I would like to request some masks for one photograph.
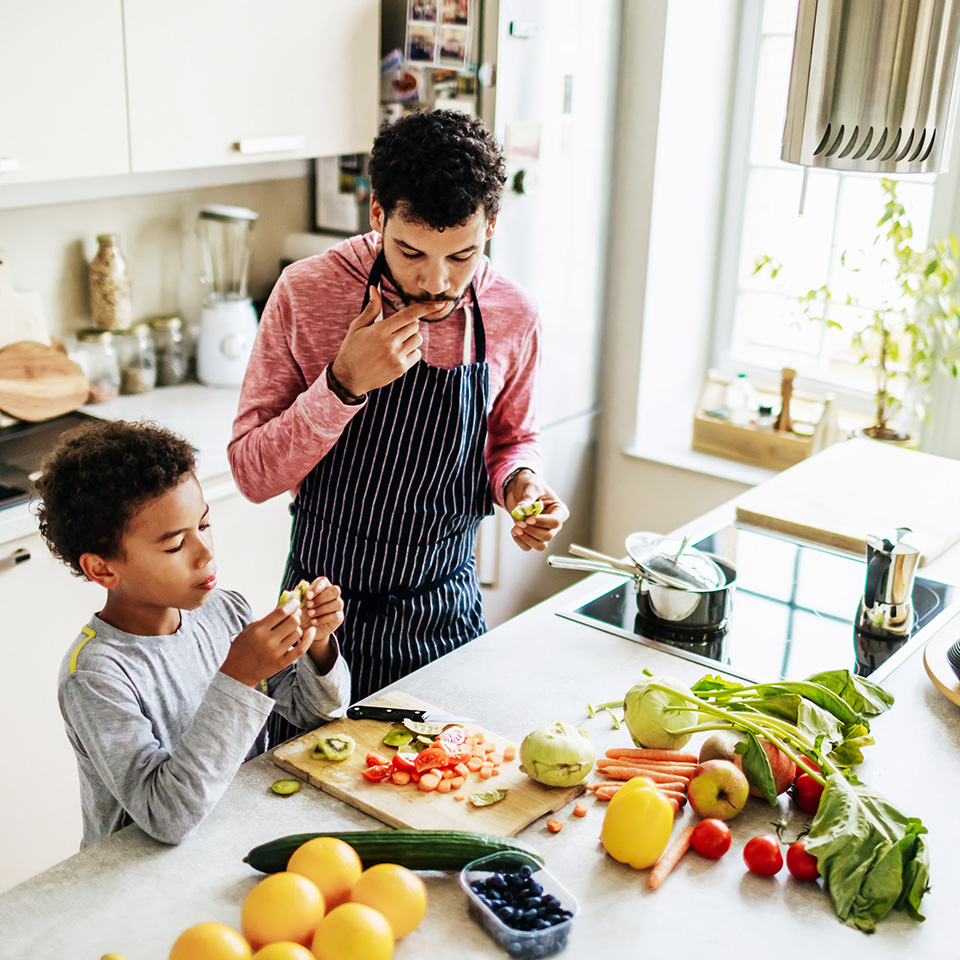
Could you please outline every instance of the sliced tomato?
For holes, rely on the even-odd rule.
[[[362,774],[365,779],[371,782],[380,782],[389,778],[393,771],[392,765],[388,763],[380,765],[367,767],[363,770]]]
[[[442,747],[438,746],[433,746],[417,754],[415,761],[415,769],[419,772],[423,772],[427,770],[447,767],[455,765],[452,755]]]
[[[415,761],[418,755],[414,753],[397,753],[392,760],[392,766],[394,770],[405,772],[410,772],[416,769],[415,765]]]
[[[366,767],[381,766],[390,762],[387,758],[373,752],[369,752],[365,758]]]
[[[435,738],[439,742],[457,745],[463,744],[466,738],[462,727],[456,726],[444,730]]]

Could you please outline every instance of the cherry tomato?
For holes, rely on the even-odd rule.
[[[784,863],[778,839],[775,835],[768,834],[754,837],[748,841],[743,850],[744,861],[749,871],[760,876],[772,876],[779,872]]]
[[[382,764],[384,765],[370,766],[365,768],[362,773],[363,777],[371,782],[380,782],[390,777],[393,769],[391,764]]]
[[[716,818],[706,818],[697,823],[691,835],[691,845],[698,854],[708,859],[716,860],[721,858],[729,849],[732,837],[730,829],[724,821]]]
[[[820,875],[816,858],[806,850],[805,840],[801,838],[790,845],[786,855],[786,863],[788,870],[792,876],[801,881],[816,881]]]
[[[798,807],[804,812],[812,815],[817,813],[824,787],[812,777],[805,773],[801,773],[797,778],[794,785],[794,799]]]
[[[415,762],[417,754],[413,753],[396,753],[392,760],[392,766],[394,770],[406,772],[411,772],[416,769]]]
[[[454,766],[456,762],[450,753],[441,747],[436,746],[428,748],[417,754],[414,764],[417,771],[422,772],[432,769]]]

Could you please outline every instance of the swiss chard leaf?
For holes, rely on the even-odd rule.
[[[856,712],[868,717],[880,715],[889,709],[894,704],[894,697],[876,683],[854,675],[847,670],[834,670],[813,675],[806,679],[825,687],[833,692]]]
[[[906,817],[882,797],[862,784],[849,781],[839,774],[828,776],[818,810],[806,839],[806,848],[816,859],[839,919],[866,932],[873,932],[878,921],[895,907],[918,920],[924,919],[919,909],[922,898],[928,887],[929,866],[926,848],[922,836],[926,831],[919,819]]]
[[[749,783],[759,789],[766,800],[772,805],[777,805],[777,795],[776,786],[769,759],[758,738],[752,733],[746,732],[736,747],[736,752],[742,755],[742,769]]]

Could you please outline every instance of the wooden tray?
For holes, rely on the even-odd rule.
[[[371,783],[362,778],[366,754],[370,751],[392,757],[396,750],[382,744],[383,736],[394,724],[380,721],[341,719],[275,748],[273,759],[277,765],[318,788],[391,826],[416,829],[454,829],[513,836],[540,817],[557,811],[582,793],[583,785],[567,788],[548,788],[534,781],[519,770],[519,759],[501,764],[501,776],[484,780],[472,773],[458,792],[468,795],[503,787],[510,790],[506,798],[490,807],[476,807],[467,800],[457,801],[454,793],[420,792],[414,784],[401,787],[388,783]],[[320,735],[347,734],[357,742],[352,756],[341,762],[313,760],[311,752]],[[395,692],[370,702],[380,705],[412,708],[450,714],[454,711],[428,704],[410,695]],[[465,724],[466,729],[482,731],[486,741],[493,741],[499,753],[512,742],[475,724]]]
[[[957,639],[956,632],[943,629],[928,642],[924,649],[924,665],[928,675],[936,688],[953,702],[960,705],[960,680],[954,672],[947,658],[947,651]]]

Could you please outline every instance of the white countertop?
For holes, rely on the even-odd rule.
[[[190,442],[197,451],[199,481],[204,484],[215,478],[229,477],[230,470],[226,451],[239,401],[239,388],[213,388],[194,383],[160,388],[139,395],[121,396],[107,403],[84,405],[79,411],[107,420],[154,421],[178,433]],[[34,533],[38,527],[29,503],[0,509],[0,545]]]

